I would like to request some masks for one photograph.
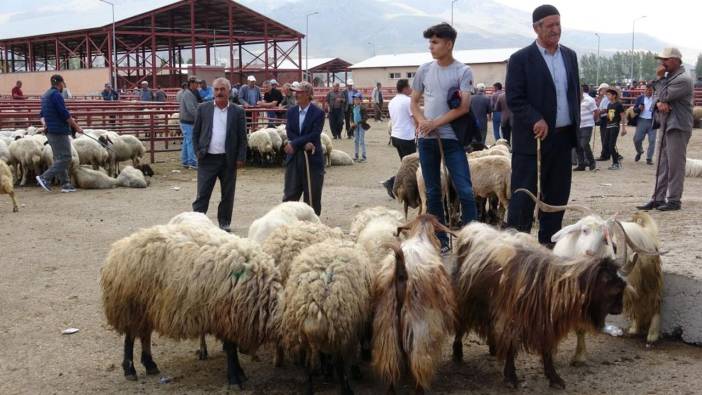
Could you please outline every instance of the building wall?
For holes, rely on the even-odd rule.
[[[80,95],[97,94],[104,88],[104,84],[111,81],[109,72],[109,68],[93,68],[89,69],[66,70],[54,71],[30,72],[0,73],[0,94],[5,95],[10,95],[12,88],[15,86],[17,79],[23,82],[22,90],[25,95],[42,95],[50,86],[50,77],[55,74],[62,75],[72,95]]]
[[[377,81],[386,87],[392,87],[396,85],[397,79],[402,78],[408,78],[407,73],[415,73],[418,67],[389,67],[387,68],[379,68],[353,69],[353,74],[354,84],[359,87],[373,87]],[[471,65],[474,77],[474,85],[481,82],[490,87],[494,82],[500,82],[504,83],[506,72],[506,63],[491,63],[487,64]],[[401,77],[394,79],[390,79],[390,73],[400,73]]]

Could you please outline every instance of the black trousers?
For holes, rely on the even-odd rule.
[[[511,143],[511,132],[512,128],[511,126],[511,122],[507,121],[509,122],[502,123],[500,127],[502,138],[506,139],[507,141]]]
[[[564,205],[568,202],[571,186],[572,171],[571,166],[571,147],[568,135],[557,128],[553,135],[556,139],[551,150],[542,153],[541,170],[542,197],[544,202],[555,205]],[[536,154],[528,155],[514,153],[512,157],[512,173],[511,180],[512,196],[509,204],[508,219],[508,226],[527,233],[531,231],[535,203],[524,193],[513,193],[517,188],[526,188],[536,195],[537,173]],[[550,243],[552,235],[560,230],[564,213],[546,213],[540,212],[538,238],[540,243]]]
[[[218,214],[217,216],[220,227],[229,227],[231,223],[233,209],[236,179],[236,168],[235,163],[227,163],[226,154],[208,154],[203,158],[198,159],[197,182],[197,196],[192,205],[193,211],[207,214],[210,198],[212,194],[216,180],[219,179],[221,191],[221,199],[218,209]]]
[[[329,114],[329,123],[330,129],[334,138],[341,138],[341,134],[343,129],[344,123],[344,110],[341,108],[336,108],[338,109],[331,108]]]
[[[287,164],[285,173],[283,202],[290,201],[299,201],[300,197],[304,195],[304,201],[314,209],[315,213],[319,216],[321,213],[321,199],[324,176],[324,168],[310,167],[310,176],[312,195],[312,199],[310,203],[308,181],[306,173],[305,157],[303,151],[298,151]]]
[[[599,125],[600,132],[601,146],[601,151],[600,158],[605,159],[610,159],[611,153],[607,144],[607,139],[608,139],[607,135],[606,126],[606,117],[601,117]]]
[[[401,160],[404,156],[412,154],[416,152],[416,144],[414,140],[406,140],[394,137],[391,137],[392,144],[397,150],[397,152]]]
[[[620,126],[616,125],[615,127],[610,127],[605,129],[606,144],[607,150],[610,155],[612,159],[613,164],[619,164],[619,155],[618,151],[616,147],[616,143],[620,132]]]
[[[351,123],[353,111],[353,106],[347,106],[344,116],[345,116],[345,123],[347,135],[350,138],[354,136],[354,131],[352,127],[351,128]]]

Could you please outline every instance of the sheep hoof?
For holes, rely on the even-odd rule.
[[[657,333],[653,333],[648,335],[646,340],[647,346],[648,347],[649,347],[654,343],[656,343],[659,339],[659,334]]]
[[[137,374],[132,361],[124,361],[122,365],[124,372],[125,378],[129,381],[136,381],[137,379]]]
[[[19,212],[19,211],[18,207],[13,207],[13,212]]]
[[[207,360],[208,358],[208,354],[206,350],[197,350],[196,353],[197,357],[198,355],[198,360]]]
[[[137,375],[135,374],[125,374],[125,379],[129,381],[137,381]]]
[[[585,367],[587,366],[587,362],[584,360],[577,359],[573,359],[572,361],[571,359],[571,366],[576,367]]]
[[[561,389],[565,389],[565,383],[562,378],[561,378],[557,376],[551,379],[550,380],[550,387],[552,388]]]
[[[512,389],[518,389],[519,385],[519,381],[516,375],[512,377],[506,377],[504,378],[504,382],[506,385],[508,387]]]

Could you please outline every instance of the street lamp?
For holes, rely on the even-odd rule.
[[[305,71],[308,82],[310,78],[309,74],[308,63],[309,56],[308,58],[308,40],[309,35],[308,31],[309,23],[309,17],[313,15],[319,14],[319,12],[314,11],[316,12],[309,13],[305,15],[306,21],[306,27],[305,32],[306,30],[305,39]]]
[[[454,4],[459,0],[452,0],[451,3],[451,24],[453,27],[454,23]]]
[[[596,76],[596,85],[599,86],[599,82],[600,62],[600,36],[598,33],[594,33],[597,37],[597,57]]]
[[[636,21],[647,17],[645,15],[634,19],[632,23],[632,43],[631,52],[632,56],[631,61],[631,73],[630,78],[631,76],[631,82],[633,82],[634,76],[634,45],[635,29],[635,25]]]
[[[112,86],[115,91],[118,91],[117,68],[117,64],[118,60],[117,55],[116,30],[115,25],[115,18],[114,3],[106,0],[98,0],[101,2],[108,4],[112,7],[112,43],[113,41],[112,50],[114,55],[113,70],[113,82]]]
[[[376,56],[376,53],[375,46],[374,42],[368,42],[367,44],[372,46],[372,56]]]

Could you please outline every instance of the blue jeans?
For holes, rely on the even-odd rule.
[[[648,145],[646,153],[646,160],[652,161],[655,149],[656,139],[657,130],[652,129],[652,119],[644,119],[639,117],[637,121],[636,131],[633,139],[634,143],[637,153],[643,153],[643,147],[642,143],[646,136],[648,136]]]
[[[181,164],[184,166],[197,166],[197,159],[195,155],[192,138],[193,134],[193,124],[186,124],[181,122],[180,127],[183,135],[183,139],[181,151]]]
[[[495,141],[499,140],[501,137],[500,131],[501,121],[501,112],[493,112],[492,114],[493,130],[493,134]]]
[[[359,151],[359,146],[361,147],[362,153],[362,159],[366,159],[365,133],[366,131],[358,124],[355,130],[354,147],[355,159],[359,158],[358,157]]]
[[[450,178],[456,189],[461,206],[461,213],[462,225],[466,225],[475,219],[477,215],[475,198],[474,197],[467,158],[464,149],[457,140],[443,139],[441,141]],[[421,167],[426,187],[427,199],[427,211],[438,218],[441,223],[446,224],[442,199],[440,176],[441,157],[437,139],[431,139],[419,138],[418,143],[418,149]],[[437,235],[443,247],[448,245],[448,239],[446,234],[438,231]]]

